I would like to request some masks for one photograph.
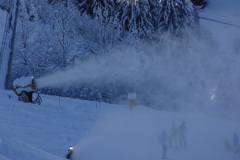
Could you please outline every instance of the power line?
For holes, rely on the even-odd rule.
[[[240,25],[237,25],[225,22],[213,19],[200,16],[198,17],[201,19],[202,19],[214,22],[223,24],[231,26],[236,27],[240,29]]]

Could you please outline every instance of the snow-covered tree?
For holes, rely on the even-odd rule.
[[[113,15],[115,12],[115,8],[117,4],[115,0],[78,0],[77,6],[78,6],[81,13],[85,13],[90,16],[93,17],[99,16],[99,14],[104,15],[105,20],[106,19]]]
[[[82,36],[85,42],[86,42],[84,47],[85,47],[86,52],[90,55],[109,54],[110,48],[115,45],[119,43],[121,39],[120,34],[121,33],[119,29],[120,28],[115,27],[118,25],[111,21],[111,18],[108,23],[108,21],[102,21],[97,18],[91,19],[93,18],[89,18],[89,16],[85,15],[86,16],[82,17],[83,20],[83,24],[81,28],[80,33]]]
[[[76,7],[69,2],[67,7],[63,3],[58,3],[51,5],[41,4],[44,6],[44,10],[40,10],[41,15],[41,19],[38,21],[30,21],[28,15],[26,17],[19,17],[18,25],[16,46],[14,60],[14,68],[13,75],[16,77],[20,75],[26,75],[30,74],[37,77],[54,70],[67,67],[69,65],[73,64],[79,56],[79,50],[82,43],[81,38],[79,31],[79,27],[81,22],[79,17],[79,13]],[[44,12],[48,9],[48,13]]]
[[[16,36],[15,50],[13,60],[12,78],[16,78],[24,75],[25,76],[32,75],[41,74],[41,71],[39,71],[41,60],[44,61],[44,52],[42,52],[43,46],[40,47],[39,42],[40,44],[41,39],[38,35],[38,26],[36,22],[28,21],[30,20],[23,17],[22,17],[18,19],[17,33]],[[46,68],[47,68],[47,64],[44,64]]]
[[[133,3],[121,2],[118,8],[118,12],[115,17],[115,19],[119,24],[120,22],[122,29],[123,27],[123,33],[126,32],[132,33],[136,35],[138,37],[142,37],[140,38],[146,37],[150,35],[154,29],[154,22],[152,16],[150,12],[150,6],[147,0],[139,0],[135,3]]]
[[[161,5],[159,4],[161,4],[159,0],[148,0],[148,3],[150,8],[150,12],[152,19],[152,20],[154,23],[154,28],[157,28],[157,20],[159,16],[160,16],[158,11],[160,10]]]
[[[47,8],[46,5],[48,5],[47,0],[38,1],[36,0],[27,0],[29,1],[24,0],[20,0],[19,9],[19,17],[23,17],[29,19],[31,21],[39,21],[37,20],[41,19],[41,14],[42,14],[41,10],[44,10],[42,9]]]
[[[192,27],[196,25],[198,19],[197,17],[197,13],[193,6],[193,5],[190,0],[162,0],[161,3],[161,8],[159,11],[159,15],[158,24],[157,28],[161,30],[169,31],[171,33],[178,34],[180,33],[182,29],[184,29],[188,27]]]
[[[147,35],[149,38],[154,30],[154,23],[153,18],[151,12],[150,4],[149,4],[148,0],[138,0],[136,4],[136,7],[138,11],[136,13],[136,28],[138,31],[138,35],[141,37],[146,37]]]
[[[12,8],[13,2],[14,1],[4,0],[0,0],[0,8],[4,10],[7,10],[9,13],[11,6]]]
[[[50,38],[48,40],[51,42],[47,44],[48,48],[49,57],[55,67],[53,68],[64,68],[68,66],[69,65],[73,64],[76,59],[77,58],[80,47],[81,36],[79,33],[79,28],[81,21],[79,21],[80,17],[79,18],[79,13],[76,7],[70,2],[68,2],[67,7],[65,4],[59,3],[55,4],[51,6],[52,11],[50,14],[51,19],[52,27],[48,28],[49,30],[50,31],[46,31],[46,37]]]
[[[50,4],[63,3],[68,3],[69,0],[48,0],[49,5]]]

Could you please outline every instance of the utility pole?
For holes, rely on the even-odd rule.
[[[10,27],[12,27],[12,33],[13,33],[11,38],[10,47],[9,59],[8,63],[6,79],[5,85],[5,89],[9,89],[10,85],[10,78],[12,67],[12,62],[14,49],[15,39],[17,23],[18,12],[19,6],[19,0],[15,0],[12,8],[11,8],[9,17],[10,17],[9,25],[11,25]],[[12,24],[11,21],[14,21],[12,26]]]

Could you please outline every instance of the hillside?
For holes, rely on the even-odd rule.
[[[192,109],[175,112],[155,110],[145,106],[137,105],[131,112],[128,105],[120,105],[95,102],[56,96],[42,95],[43,101],[41,105],[19,102],[13,91],[5,90],[0,90],[0,160],[64,160],[69,146],[75,146],[73,160],[161,160],[162,152],[159,136],[164,129],[168,134],[172,125],[174,122],[178,128],[182,122],[186,123],[187,129],[186,138],[187,144],[187,148],[180,148],[178,140],[176,148],[168,148],[167,153],[168,160],[240,160],[240,153],[236,154],[231,150],[227,150],[225,143],[228,138],[232,150],[233,144],[233,134],[240,136],[240,126],[239,109],[231,106],[225,106],[225,108],[215,106],[211,106],[199,107],[205,103],[196,99],[192,99],[197,101],[198,107],[192,105]],[[200,22],[202,27],[206,29],[206,32],[214,43],[209,44],[213,49],[215,58],[211,57],[213,53],[208,53],[209,49],[203,49],[203,55],[210,55],[203,60],[213,63],[208,65],[210,71],[208,76],[214,79],[225,80],[227,85],[220,86],[220,90],[229,94],[231,103],[227,103],[234,106],[238,106],[239,93],[238,88],[239,78],[240,29],[235,27],[201,19]],[[209,0],[209,3],[205,9],[200,12],[201,16],[238,25],[240,25],[240,21],[238,15],[240,15],[240,1],[236,0]],[[51,83],[59,79],[63,79],[65,84],[71,82],[71,78],[64,71],[64,76],[58,76],[52,75],[51,79],[47,79],[42,81]],[[214,103],[215,91],[212,87],[213,93],[205,96],[212,100],[210,102]],[[228,74],[220,75],[225,68],[228,68]],[[98,78],[102,76],[101,72],[100,74],[93,74]],[[123,98],[124,104],[128,104],[127,100]],[[0,22],[0,26],[4,26],[4,22]],[[90,78],[82,74],[82,78]],[[182,81],[179,80],[178,85],[181,86]],[[213,69],[220,66],[224,66],[223,68]],[[214,85],[215,81],[209,83]],[[167,76],[172,75],[167,72]],[[185,105],[183,101],[181,105]]]
[[[188,129],[187,138],[188,148],[169,149],[167,154],[170,159],[182,160],[189,159],[200,160],[205,159],[234,160],[238,158],[234,153],[226,150],[224,144],[226,138],[232,139],[233,133],[240,133],[239,123],[240,119],[233,119],[229,118],[227,113],[223,116],[212,117],[202,113],[192,112],[162,112],[153,110],[142,106],[138,106],[130,112],[128,106],[112,105],[101,103],[90,102],[66,98],[42,95],[43,101],[42,105],[27,104],[22,102],[17,101],[17,98],[12,91],[6,91],[0,90],[0,99],[1,103],[0,108],[1,112],[0,121],[0,155],[1,159],[21,160],[44,159],[50,160],[59,159],[65,155],[69,146],[74,145],[76,152],[76,159],[94,160],[95,159],[141,159],[160,159],[161,155],[161,149],[158,138],[162,130],[169,131],[171,124],[174,123],[178,126],[185,120]]]

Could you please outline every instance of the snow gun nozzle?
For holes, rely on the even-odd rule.
[[[68,150],[68,151],[72,151],[74,149],[71,145]]]

